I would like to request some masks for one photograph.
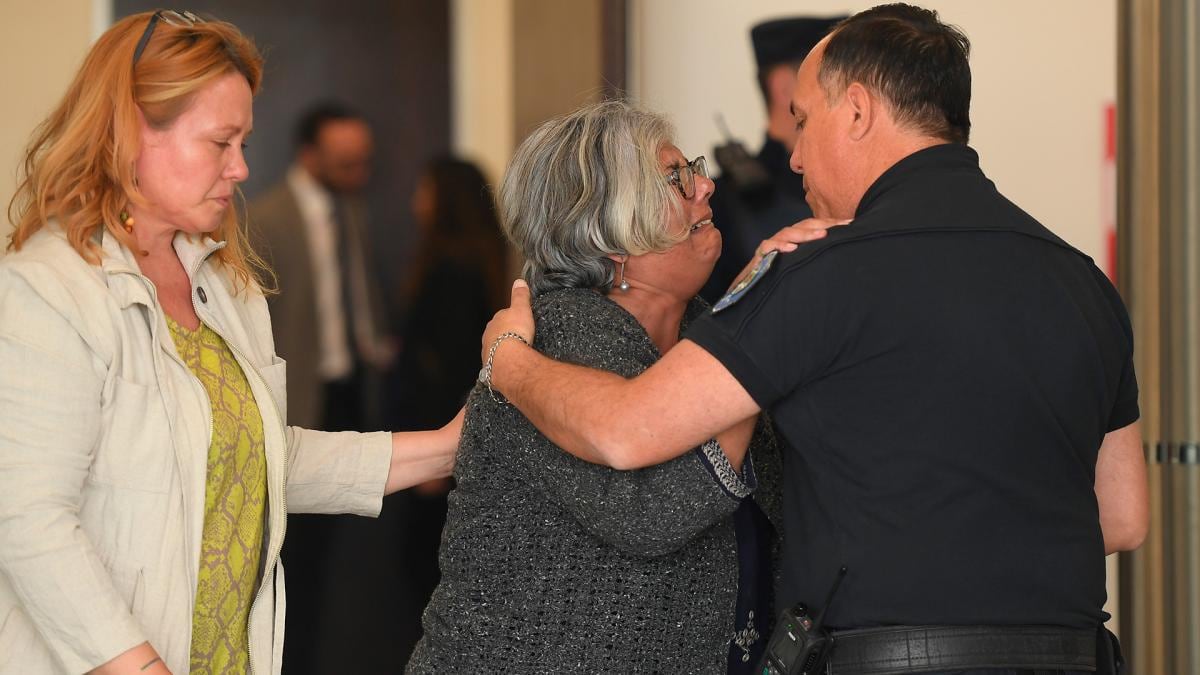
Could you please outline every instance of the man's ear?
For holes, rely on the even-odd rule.
[[[883,112],[879,100],[860,83],[854,82],[848,86],[844,95],[847,105],[847,114],[854,116],[849,126],[851,139],[857,141],[865,137],[878,121],[878,116]]]

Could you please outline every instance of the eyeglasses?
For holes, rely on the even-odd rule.
[[[149,41],[158,22],[162,21],[170,25],[182,27],[190,27],[205,21],[191,11],[158,10],[151,17],[146,28],[136,46],[133,58],[133,64],[137,63]]]
[[[705,156],[699,156],[683,166],[674,168],[667,176],[668,182],[676,186],[684,198],[690,200],[695,196],[695,176],[709,177]]]

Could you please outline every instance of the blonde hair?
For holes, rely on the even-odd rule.
[[[134,166],[140,150],[139,107],[148,124],[156,128],[167,128],[189,105],[195,92],[230,72],[244,76],[255,94],[261,82],[263,60],[254,44],[229,22],[203,21],[187,27],[160,20],[135,65],[134,51],[153,14],[149,12],[128,16],[108,29],[94,44],[59,105],[35,131],[24,156],[18,188],[9,206],[9,217],[16,226],[7,248],[17,250],[52,218],[57,219],[74,249],[93,265],[99,263],[101,253],[93,237],[101,227],[131,250],[138,250],[134,236],[123,229],[120,214],[130,202],[145,204],[137,185]],[[250,249],[235,209],[230,209],[212,238],[227,243],[215,256],[232,272],[235,282],[243,287],[261,282],[258,272],[270,273],[263,260]]]
[[[673,126],[663,117],[616,99],[592,104],[540,125],[517,149],[499,190],[500,219],[504,233],[525,255],[524,276],[535,293],[562,287],[612,289],[614,266],[608,255],[635,255],[666,250],[687,236],[667,231],[667,218],[681,207],[678,192],[666,181],[658,157],[659,149],[673,141]]]

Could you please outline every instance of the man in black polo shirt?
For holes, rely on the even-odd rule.
[[[903,629],[857,643],[843,636],[834,651],[838,673],[856,673],[865,661],[893,656],[897,638],[905,659],[884,672],[995,667],[1091,670],[1092,638],[1105,619],[1105,554],[1138,547],[1148,527],[1145,469],[1140,440],[1130,325],[1120,297],[1094,264],[998,193],[968,146],[970,84],[967,39],[928,10],[892,4],[856,14],[815,47],[799,70],[793,106],[800,133],[791,166],[805,175],[808,202],[818,216],[855,221],[778,259],[734,304],[694,323],[684,339],[651,369],[631,380],[552,361],[501,333],[533,334],[524,287],[514,287],[514,307],[496,317],[485,336],[485,349],[496,342],[490,382],[562,448],[587,460],[627,469],[650,465],[678,455],[760,410],[768,410],[793,452],[785,459],[785,543],[780,607],[802,600],[818,611],[841,565],[849,570],[824,620],[834,629],[927,626],[916,640]],[[965,639],[954,627],[980,626]]]

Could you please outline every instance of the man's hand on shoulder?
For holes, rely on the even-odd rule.
[[[513,284],[510,307],[497,312],[486,327],[482,339],[481,361],[487,378],[485,383],[497,390],[503,391],[503,377],[496,379],[497,372],[493,368],[497,353],[508,342],[517,340],[505,340],[504,336],[520,336],[520,340],[531,346],[535,335],[535,325],[531,306],[530,291],[525,281],[518,278]]]

